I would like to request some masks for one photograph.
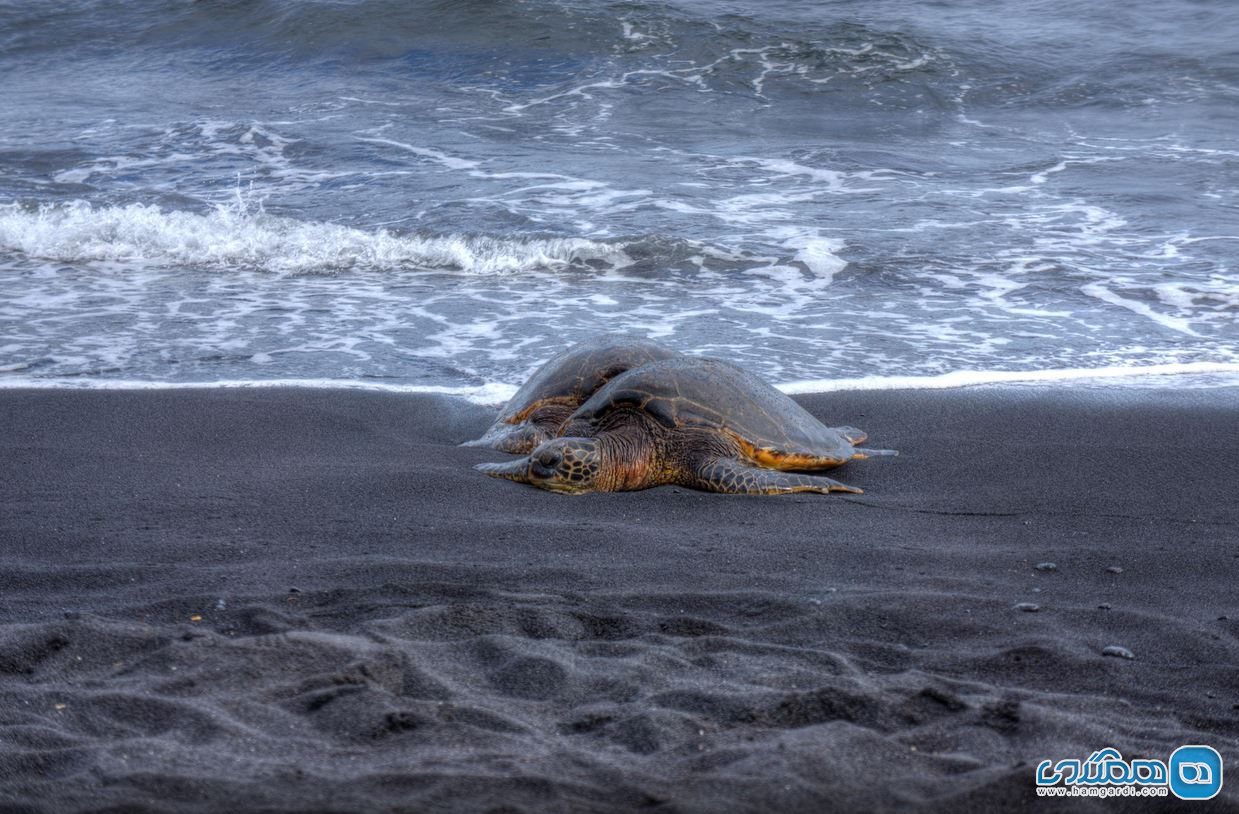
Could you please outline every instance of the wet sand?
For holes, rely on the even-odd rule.
[[[453,445],[482,431],[495,411],[435,397],[316,390],[0,391],[0,811],[571,811],[1078,810],[1163,810],[1173,801],[1047,800],[1034,797],[1034,767],[1043,758],[1081,758],[1110,745],[1127,757],[1165,758],[1179,744],[1209,743],[1239,772],[1239,392],[975,390],[834,394],[800,399],[827,423],[859,426],[901,456],[852,463],[832,475],[867,492],[861,496],[732,497],[666,487],[641,493],[565,497],[482,476],[470,465],[505,455]],[[1220,799],[1198,810],[1239,810],[1239,783],[1228,781]],[[1102,655],[1112,645],[1135,658]]]

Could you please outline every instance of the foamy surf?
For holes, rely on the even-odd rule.
[[[31,257],[62,262],[121,261],[170,266],[245,268],[296,274],[329,273],[347,269],[382,270],[405,268],[460,271],[467,274],[490,275],[583,267],[592,260],[610,268],[624,266],[629,260],[620,246],[578,238],[502,238],[460,235],[428,236],[398,235],[383,229],[369,231],[331,223],[296,220],[253,210],[239,199],[204,214],[165,210],[153,205],[96,206],[84,201],[30,208],[16,204],[0,205],[0,248],[17,251]]]
[[[995,20],[982,7],[888,15],[787,3],[760,15],[722,14],[710,4],[520,4],[495,14],[417,2],[329,9],[273,0],[256,16],[238,6],[237,37],[219,38],[223,18],[164,2],[107,10],[87,2],[51,18],[10,3],[23,46],[0,54],[11,99],[0,122],[0,203],[0,249],[0,377],[191,382],[330,379],[455,387],[524,381],[541,358],[601,331],[631,331],[736,361],[767,380],[801,388],[964,386],[971,382],[1100,381],[1137,389],[1163,365],[1239,363],[1235,146],[1220,122],[1234,107],[1223,26],[1161,7],[1131,37],[1156,36],[1156,58],[1130,61],[1131,42],[1111,51],[1086,19],[1071,38],[1036,10]],[[1062,50],[1053,67],[1024,58],[1031,33]],[[1175,376],[1174,387],[1209,386],[1224,373]],[[1198,62],[1217,69],[1187,77],[1181,65]],[[48,117],[46,86],[64,89]],[[226,87],[218,106],[200,101]],[[975,25],[994,37],[977,46]]]
[[[962,370],[933,376],[879,376],[837,379],[824,379],[797,381],[775,385],[782,391],[791,395],[811,394],[853,390],[931,389],[945,389],[998,384],[1046,384],[1095,380],[1137,380],[1146,377],[1165,377],[1199,375],[1239,376],[1239,364],[1202,362],[1198,363],[1149,365],[1136,367],[1108,366],[1104,367],[1017,371]]]
[[[478,404],[503,404],[519,389],[514,385],[495,383],[472,386],[409,385],[340,379],[303,379],[229,380],[209,382],[176,382],[131,380],[14,378],[0,378],[0,390],[31,389],[66,389],[119,391],[136,390],[272,389],[287,388],[354,390],[406,394],[442,395],[459,398]]]

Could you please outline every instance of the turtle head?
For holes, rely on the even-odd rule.
[[[540,444],[529,456],[528,474],[530,483],[548,490],[566,493],[580,493],[594,490],[594,483],[601,469],[601,458],[597,442],[588,438],[557,438]]]
[[[597,441],[589,438],[557,438],[541,444],[525,458],[505,464],[480,464],[476,468],[490,475],[532,484],[541,488],[561,493],[583,493],[595,490],[595,482],[602,468],[602,461]]]

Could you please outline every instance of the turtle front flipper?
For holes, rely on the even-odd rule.
[[[519,459],[502,463],[485,463],[475,464],[473,468],[494,477],[526,483],[531,482],[528,474],[530,462],[528,456]]]
[[[701,490],[732,494],[784,494],[802,492],[815,492],[825,494],[833,491],[861,494],[862,490],[841,483],[827,477],[807,475],[757,467],[733,458],[704,459],[689,475],[684,484]]]
[[[472,441],[467,441],[459,445],[463,447],[483,447],[512,454],[527,455],[551,434],[539,426],[529,424],[513,425],[497,423],[480,438]]]

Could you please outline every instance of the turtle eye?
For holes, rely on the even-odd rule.
[[[543,449],[537,455],[536,462],[541,466],[547,469],[555,469],[562,461],[562,455],[557,449]]]

